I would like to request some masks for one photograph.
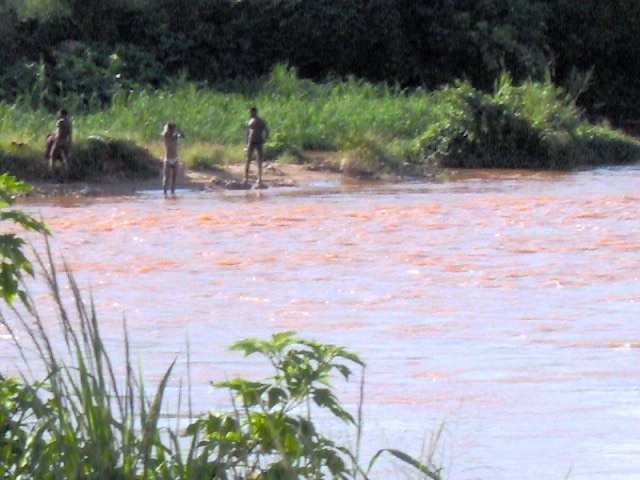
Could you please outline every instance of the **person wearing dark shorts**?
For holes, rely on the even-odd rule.
[[[250,108],[250,118],[247,124],[247,142],[245,150],[247,154],[245,169],[245,176],[244,180],[245,184],[249,184],[249,173],[250,165],[254,151],[257,155],[258,171],[258,180],[256,184],[256,188],[263,188],[262,175],[262,167],[264,159],[264,151],[263,147],[264,143],[269,136],[269,132],[265,121],[258,116],[256,107]]]

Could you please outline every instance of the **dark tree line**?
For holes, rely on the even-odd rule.
[[[636,52],[640,39],[640,3],[635,0],[544,0],[81,0],[0,0],[0,30],[4,45],[0,52],[0,96],[12,102],[19,97],[36,103],[68,94],[84,95],[88,104],[105,104],[116,91],[137,86],[160,86],[169,78],[179,75],[213,84],[236,79],[252,79],[268,73],[276,63],[285,63],[297,69],[300,76],[318,80],[349,75],[377,82],[385,81],[403,86],[433,88],[465,78],[481,89],[491,89],[500,72],[507,69],[514,79],[541,79],[550,74],[556,83],[565,86],[591,114],[622,121],[640,118],[638,110],[640,57]]]

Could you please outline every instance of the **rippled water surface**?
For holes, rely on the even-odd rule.
[[[135,353],[149,379],[156,380],[178,355],[177,377],[185,378],[188,346],[194,409],[201,411],[212,407],[227,408],[228,401],[213,394],[208,382],[232,376],[267,373],[257,359],[244,359],[227,349],[232,342],[250,336],[266,337],[277,331],[294,330],[304,337],[339,344],[360,354],[367,364],[365,398],[365,445],[369,453],[380,447],[399,447],[417,456],[433,431],[445,424],[438,451],[447,479],[565,479],[624,479],[639,478],[640,463],[640,167],[561,174],[487,171],[455,173],[449,181],[425,184],[381,185],[321,185],[303,190],[275,188],[261,192],[181,192],[175,200],[166,200],[156,192],[143,192],[136,197],[26,204],[28,211],[42,214],[54,231],[53,249],[64,254],[83,289],[94,296],[104,336],[115,346],[122,337],[122,319],[126,317]],[[354,409],[358,388],[337,383],[341,398]],[[0,330],[0,349],[10,352],[8,335]],[[169,394],[169,410],[177,395],[177,382]],[[10,353],[0,362],[12,366],[17,358]]]

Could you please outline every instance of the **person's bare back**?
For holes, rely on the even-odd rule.
[[[248,132],[247,138],[248,144],[255,143],[264,143],[265,139],[265,134],[267,130],[266,122],[262,118],[255,116],[256,117],[251,117],[247,124]]]
[[[264,188],[262,180],[262,168],[264,157],[263,145],[270,134],[265,121],[257,115],[257,108],[253,107],[250,110],[250,118],[247,124],[247,130],[246,149],[247,155],[245,167],[245,177],[244,182],[248,185],[249,177],[249,169],[251,160],[254,152],[257,152],[258,174],[257,188]]]

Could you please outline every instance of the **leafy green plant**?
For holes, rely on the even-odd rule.
[[[190,435],[202,435],[200,461],[214,472],[235,472],[234,478],[250,476],[269,479],[318,478],[328,474],[333,478],[349,478],[348,450],[335,444],[332,440],[320,434],[311,420],[311,406],[326,409],[341,420],[355,424],[355,420],[340,404],[330,386],[330,374],[337,372],[346,379],[352,374],[348,363],[363,366],[362,361],[355,355],[333,345],[324,345],[299,339],[291,332],[275,334],[270,341],[249,339],[236,343],[231,349],[242,351],[246,355],[258,353],[264,355],[275,370],[275,374],[265,381],[251,381],[239,378],[215,383],[216,388],[228,388],[239,403],[235,412],[228,414],[210,414],[190,426],[187,431]]]
[[[27,300],[27,293],[21,286],[21,280],[24,274],[33,276],[34,272],[32,264],[24,254],[25,241],[16,234],[17,233],[0,233],[0,295],[6,302],[11,303],[18,297],[26,304]],[[30,191],[30,186],[5,173],[0,176],[0,221],[4,224],[10,223],[26,231],[33,231],[48,235],[49,231],[44,223],[18,209],[10,208],[14,205],[16,194]]]
[[[31,435],[33,424],[46,408],[40,401],[32,387],[26,385],[15,377],[6,377],[0,374],[0,478],[18,478],[25,465],[26,452],[30,449],[38,449],[43,447],[42,443],[36,441]]]
[[[258,354],[264,356],[275,372],[262,382],[239,378],[213,383],[216,388],[228,389],[234,400],[234,411],[230,413],[209,413],[189,426],[186,432],[196,447],[189,456],[193,458],[191,479],[216,478],[305,479],[320,478],[353,479],[361,477],[365,478],[381,454],[389,453],[418,469],[432,479],[440,479],[438,470],[423,464],[405,453],[394,449],[382,449],[372,459],[366,471],[359,465],[359,441],[361,433],[360,410],[356,418],[344,408],[336,396],[331,381],[336,375],[346,380],[352,376],[352,367],[361,367],[364,373],[364,363],[357,355],[341,347],[300,339],[292,332],[275,333],[269,340],[245,339],[230,347],[247,355]],[[313,417],[320,410],[324,410],[356,429],[357,440],[355,451],[337,443],[319,432]]]

